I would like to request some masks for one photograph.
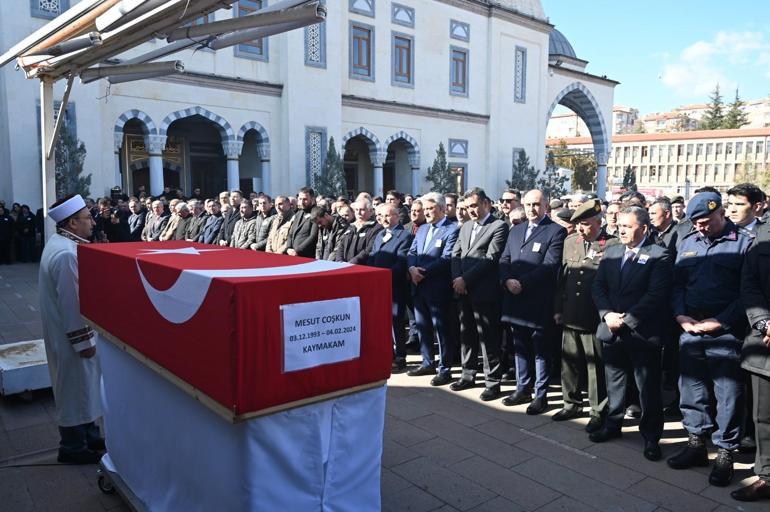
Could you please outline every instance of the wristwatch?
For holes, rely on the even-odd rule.
[[[767,321],[769,320],[763,320],[756,322],[753,327],[764,336],[767,336],[768,332],[768,327],[770,326],[770,322]]]

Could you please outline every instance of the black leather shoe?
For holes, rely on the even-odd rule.
[[[501,380],[506,381],[516,381],[516,374],[515,370],[511,370],[502,374],[501,379]]]
[[[753,483],[740,489],[736,490],[731,493],[731,497],[736,500],[750,502],[764,500],[770,500],[770,482],[767,481],[760,478]]]
[[[461,391],[466,389],[470,389],[475,387],[475,383],[471,380],[465,379],[461,379],[456,381],[449,386],[452,391]]]
[[[435,375],[436,371],[433,367],[429,366],[421,366],[408,371],[407,374],[409,376],[420,376]]]
[[[442,386],[448,384],[452,381],[452,377],[448,372],[443,374],[439,374],[432,378],[430,382],[431,386]]]
[[[641,418],[641,409],[639,405],[633,404],[628,406],[625,412],[625,415],[630,418],[637,419]]]
[[[564,408],[557,412],[552,418],[555,421],[564,421],[576,418],[582,414],[582,410],[578,408]]]
[[[88,450],[96,451],[106,451],[106,446],[104,438],[97,438],[99,439],[92,440],[87,443]]]
[[[481,393],[479,398],[483,401],[489,401],[497,399],[501,395],[500,385],[495,385],[497,386],[488,387]]]
[[[85,449],[77,452],[66,452],[59,450],[57,459],[60,463],[77,465],[96,464],[100,461],[102,454],[89,449]]]
[[[531,394],[526,392],[521,392],[517,390],[516,392],[510,395],[502,400],[503,405],[508,406],[513,406],[531,402],[532,398]]]
[[[602,443],[610,440],[616,438],[622,437],[622,432],[619,430],[610,430],[606,428],[603,428],[590,434],[589,437],[590,440],[595,443]]]
[[[392,366],[391,373],[403,373],[406,369],[406,359],[401,357],[397,357],[392,361]]]
[[[535,398],[527,408],[525,413],[528,415],[537,415],[541,414],[547,410],[548,406],[548,402],[547,397],[543,396],[544,397]]]
[[[734,475],[732,453],[728,450],[720,448],[715,459],[709,478],[709,483],[714,486],[725,487],[729,485]]]
[[[598,416],[592,416],[589,421],[585,427],[585,431],[590,434],[598,431],[602,429],[603,423],[603,418]]]
[[[660,460],[662,455],[660,447],[657,441],[646,441],[644,449],[643,454],[645,458],[651,461],[656,461]]]
[[[757,445],[755,439],[750,436],[744,436],[740,441],[738,451],[741,453],[755,453],[757,449]]]
[[[667,464],[673,469],[687,469],[694,466],[706,467],[709,463],[708,459],[708,455],[705,443],[705,438],[701,436],[693,434],[689,434],[688,443],[682,450],[672,457],[667,460]]]

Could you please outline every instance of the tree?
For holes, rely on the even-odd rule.
[[[329,144],[324,165],[319,173],[315,173],[313,177],[313,181],[316,193],[328,197],[334,198],[347,195],[347,183],[342,160],[336,149],[333,136],[329,139]]]
[[[593,190],[595,187],[597,164],[595,157],[592,153],[587,153],[567,148],[565,141],[561,141],[554,153],[554,161],[556,166],[573,170],[572,174],[571,185],[573,190]]]
[[[693,124],[692,118],[687,114],[680,114],[677,118],[674,128],[674,131],[679,132],[690,131]]]
[[[533,189],[537,187],[538,171],[530,163],[529,157],[527,156],[526,151],[522,149],[519,154],[513,165],[511,180],[506,180],[507,187],[513,189],[521,191],[525,191]]]
[[[646,133],[646,129],[643,121],[639,120],[636,124],[634,128],[634,133],[641,134]]]
[[[436,157],[432,165],[427,172],[426,180],[432,183],[431,190],[442,194],[457,191],[456,179],[449,166],[446,159],[446,152],[442,142],[436,152]]]
[[[555,157],[553,151],[549,151],[546,160],[546,168],[544,173],[537,181],[537,188],[545,192],[550,197],[560,197],[566,194],[566,187],[567,177],[559,172],[559,169],[555,162]]]
[[[729,109],[724,117],[722,128],[729,129],[738,129],[745,125],[749,124],[748,115],[743,109],[744,103],[739,96],[739,90],[736,88],[734,101],[729,105]]]
[[[625,168],[623,178],[622,187],[628,191],[637,191],[636,178],[633,168],[630,165]]]
[[[736,165],[736,171],[733,178],[733,185],[741,183],[752,183],[764,190],[770,188],[770,166],[759,164],[749,158],[743,160],[742,164]]]
[[[56,196],[60,198],[70,194],[79,194],[84,198],[90,196],[91,174],[83,175],[83,166],[87,152],[84,143],[76,138],[65,121],[61,126],[55,148],[55,154],[56,164],[55,168]]]
[[[707,111],[705,112],[701,121],[701,128],[707,130],[715,130],[723,127],[724,119],[724,105],[718,82],[716,86],[709,97],[710,101]]]

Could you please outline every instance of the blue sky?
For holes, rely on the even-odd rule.
[[[641,114],[666,111],[680,105],[707,102],[709,93],[718,81],[726,100],[733,100],[735,88],[739,86],[741,99],[756,99],[770,95],[770,3],[766,0],[735,0],[727,1],[705,0],[651,0],[639,1],[617,0],[542,0],[543,7],[552,24],[564,34],[573,46],[578,57],[590,61],[586,71],[598,75],[605,75],[622,83],[615,90],[615,104],[639,108]]]

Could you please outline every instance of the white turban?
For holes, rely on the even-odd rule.
[[[82,209],[86,207],[85,201],[79,194],[72,197],[55,207],[49,209],[48,215],[56,224],[70,217]]]

